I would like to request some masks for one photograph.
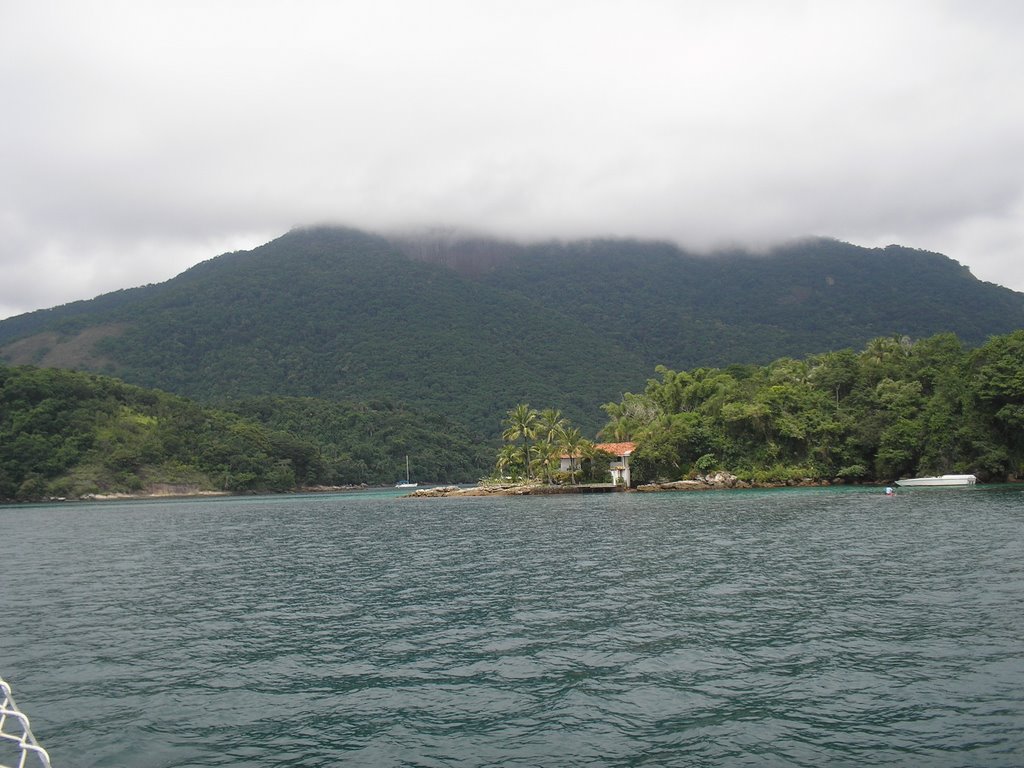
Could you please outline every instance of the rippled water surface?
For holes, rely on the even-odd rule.
[[[57,766],[435,766],[876,765],[1007,766],[1024,764],[1024,494],[1019,489],[915,490],[888,499],[876,489],[431,500],[398,499],[392,493],[0,508],[0,669]]]

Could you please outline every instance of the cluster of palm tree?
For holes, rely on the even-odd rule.
[[[543,478],[548,483],[554,482],[554,473],[559,466],[562,455],[570,458],[570,478],[573,483],[577,482],[578,469],[582,460],[588,458],[593,459],[596,451],[592,442],[584,438],[579,429],[575,427],[556,409],[534,410],[526,403],[520,403],[508,411],[503,423],[503,440],[507,442],[499,451],[496,464],[498,476],[530,480]]]

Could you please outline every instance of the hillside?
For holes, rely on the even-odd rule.
[[[973,472],[984,481],[1024,477],[1024,331],[1016,331],[967,351],[952,333],[913,342],[887,337],[872,340],[860,354],[846,350],[767,364],[676,371],[660,366],[641,392],[607,405],[606,437],[639,443],[631,459],[635,481],[671,482],[722,468],[754,483],[881,481],[909,475]],[[381,403],[344,403],[306,398],[258,397],[235,402],[230,411],[208,408],[181,397],[128,385],[109,377],[71,371],[0,365],[0,501],[87,497],[98,494],[292,491],[315,487],[390,483],[402,474],[405,456],[410,456],[417,481],[447,483],[471,481],[495,469],[495,449],[474,439],[448,419]],[[593,461],[578,430],[553,413],[517,408],[519,423],[536,423],[530,454],[521,446],[522,434],[511,434],[497,456],[502,475],[557,478],[558,452],[550,447],[570,444]]]
[[[873,337],[897,334],[918,338],[953,331],[969,345],[1024,326],[1024,295],[974,279],[961,265],[941,255],[902,248],[866,249],[830,240],[809,240],[758,257],[740,252],[700,258],[666,243],[614,240],[522,245],[484,239],[391,239],[341,227],[297,229],[259,248],[215,257],[162,284],[133,289],[0,321],[0,358],[12,363],[63,366],[110,373],[130,382],[217,403],[258,395],[312,396],[338,400],[389,400],[440,413],[493,437],[503,413],[519,401],[558,408],[590,433],[603,421],[598,406],[641,386],[657,363],[679,368],[750,363],[862,345]]]
[[[110,377],[64,370],[0,366],[0,501],[117,493],[194,493],[198,491],[292,491],[298,487],[387,484],[404,475],[406,455],[411,453],[418,480],[447,483],[473,481],[490,468],[493,456],[463,431],[435,417],[385,405],[332,403],[305,398],[262,398],[240,402],[229,412],[203,407],[187,399],[126,384]]]
[[[723,469],[756,483],[848,480],[880,482],[909,477],[971,472],[984,481],[1024,478],[1024,330],[992,337],[979,347],[967,350],[953,334],[940,334],[913,342],[905,338],[881,337],[873,340],[859,353],[846,349],[798,359],[783,358],[762,366],[736,366],[677,371],[661,366],[642,392],[626,395],[620,403],[607,405],[609,420],[603,431],[608,438],[639,443],[630,460],[635,481],[673,481]]]
[[[974,346],[992,335],[1024,327],[1024,294],[976,280],[964,267],[942,255],[893,246],[883,249],[866,249],[831,240],[817,239],[796,243],[761,256],[736,251],[704,258],[684,253],[669,244],[603,241],[531,247],[518,259],[504,262],[485,277],[488,284],[518,287],[544,302],[557,302],[567,313],[614,317],[603,330],[613,340],[640,352],[649,363],[683,367],[767,362],[776,358],[860,346],[875,336],[903,335],[917,339],[948,331]]]

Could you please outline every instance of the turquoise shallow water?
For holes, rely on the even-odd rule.
[[[1024,499],[1020,489],[910,490],[890,500],[877,489],[429,500],[400,499],[389,493],[1,508],[0,668],[57,766],[694,766],[859,765],[1011,766],[1024,764]]]

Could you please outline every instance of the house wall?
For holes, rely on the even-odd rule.
[[[629,461],[629,454],[615,456],[612,460],[611,467],[621,467],[621,469],[612,469],[612,479],[613,483],[621,482],[627,487],[631,487],[631,475]],[[571,466],[570,459],[566,457],[560,457],[560,471],[565,472],[571,471]],[[578,459],[576,463],[576,469],[580,468],[580,460]]]
[[[617,457],[617,463],[613,464],[611,470],[613,483],[618,484],[624,484],[627,488],[631,486],[631,476],[628,456]]]

